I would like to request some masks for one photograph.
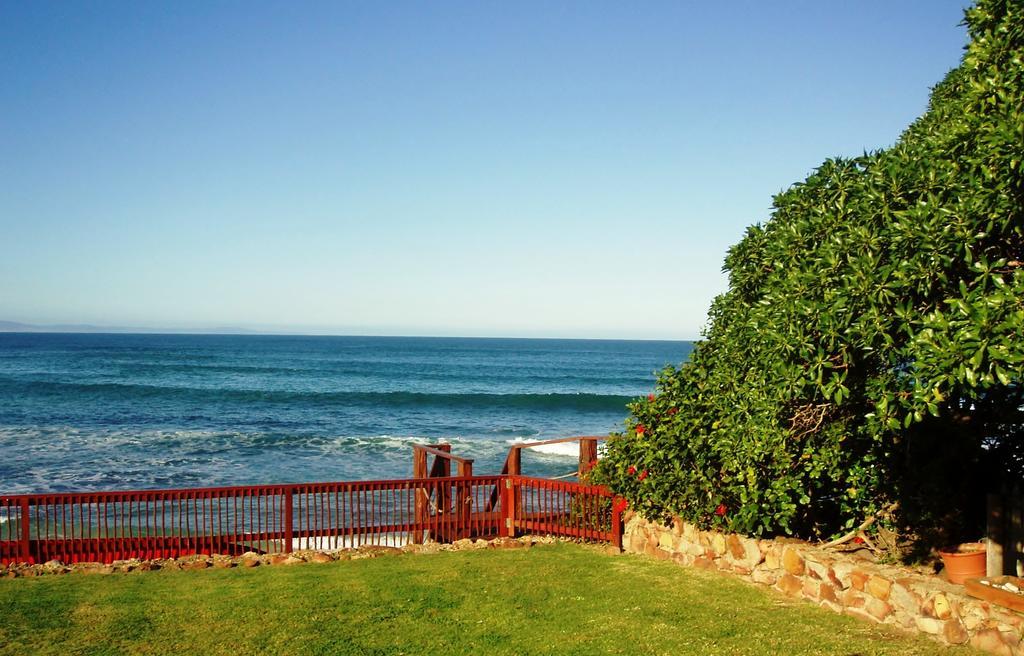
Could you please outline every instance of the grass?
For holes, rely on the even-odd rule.
[[[250,569],[151,572],[122,575],[82,575],[0,580],[0,654],[551,654],[835,654],[846,655],[970,654],[829,612],[721,575],[634,556],[608,556],[582,546],[564,544],[527,550],[483,550]]]

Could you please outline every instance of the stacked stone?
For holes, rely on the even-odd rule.
[[[32,577],[72,573],[91,574],[107,574],[149,571],[162,569],[177,570],[199,570],[211,568],[221,568],[290,565],[304,563],[325,563],[340,560],[355,560],[390,555],[438,553],[444,551],[458,551],[488,548],[495,549],[527,548],[542,544],[552,544],[561,540],[546,536],[525,536],[517,538],[499,538],[492,540],[474,539],[462,539],[450,544],[433,542],[422,544],[408,544],[400,548],[387,546],[365,545],[357,548],[331,551],[315,551],[309,550],[274,554],[244,553],[239,556],[219,555],[191,555],[178,558],[143,560],[138,559],[116,560],[109,564],[90,562],[67,564],[55,559],[42,564],[14,564],[0,568],[0,578]]]
[[[937,576],[928,576],[903,568],[878,564],[862,557],[820,549],[809,543],[787,538],[764,540],[713,531],[702,531],[678,518],[671,526],[650,522],[633,515],[627,518],[624,534],[624,550],[675,562],[681,565],[727,572],[754,583],[772,587],[792,597],[803,598],[835,612],[912,631],[922,632],[948,644],[970,644],[985,651],[1006,656],[1024,656],[1024,615],[968,596],[961,586],[953,585]]]

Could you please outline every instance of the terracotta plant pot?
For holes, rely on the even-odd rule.
[[[948,581],[955,584],[963,584],[967,579],[984,577],[986,573],[986,545],[982,542],[966,543],[945,548],[939,550],[944,566]]]

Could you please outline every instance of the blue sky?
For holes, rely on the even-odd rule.
[[[805,176],[825,158],[885,147],[925,108],[929,89],[959,61],[966,39],[961,2],[926,0],[918,2],[544,3],[0,3],[0,320],[205,329],[225,325],[281,331],[352,334],[687,338],[698,336],[712,297],[726,288],[720,262],[746,226],[768,218],[773,194]]]

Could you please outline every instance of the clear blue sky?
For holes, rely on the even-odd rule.
[[[569,3],[425,2],[405,3],[16,2],[0,1],[0,320],[204,328],[225,325],[288,331],[381,334],[681,338],[698,337],[711,298],[725,289],[721,260],[746,226],[767,219],[773,194],[805,176],[826,157],[886,147],[925,109],[929,88],[958,63],[966,40],[961,1]]]

